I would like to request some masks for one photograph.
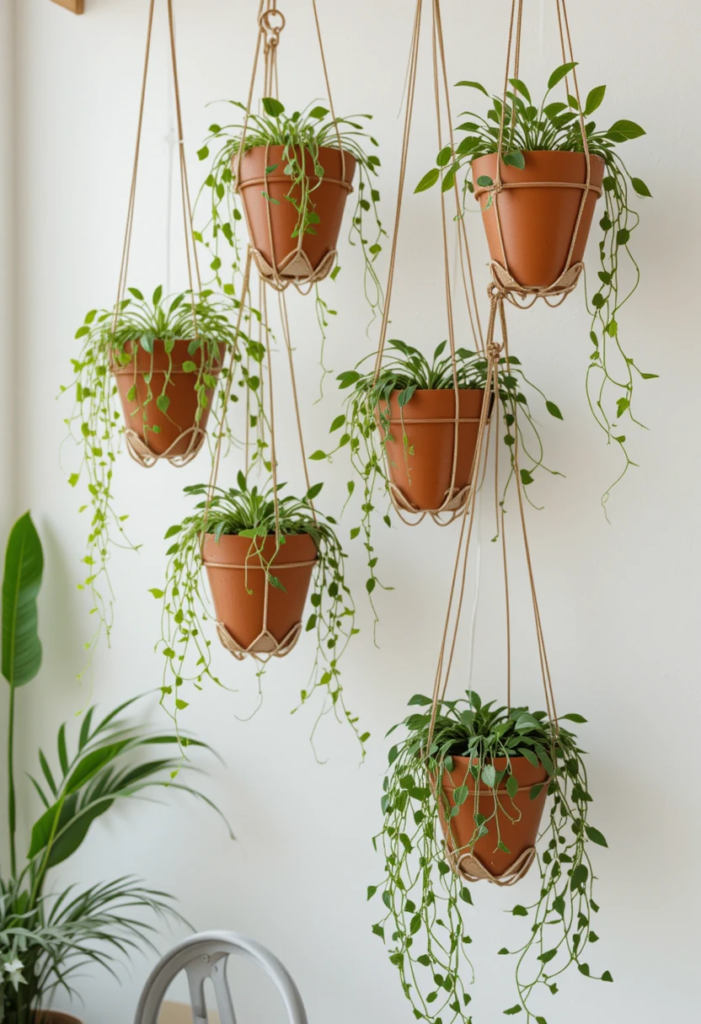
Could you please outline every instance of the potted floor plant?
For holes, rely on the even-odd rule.
[[[360,245],[364,256],[366,296],[374,315],[381,305],[382,289],[374,268],[384,234],[378,208],[380,194],[375,182],[381,159],[372,151],[378,144],[362,125],[371,115],[356,115],[334,118],[326,107],[315,104],[289,114],[281,101],[269,96],[262,100],[262,112],[226,125],[212,124],[209,135],[198,154],[201,160],[211,160],[211,167],[203,189],[210,194],[209,223],[197,237],[212,249],[212,268],[218,275],[223,262],[219,243],[223,239],[234,249],[234,269],[240,265],[240,245],[235,228],[244,217],[257,266],[265,279],[311,287],[328,275],[335,279],[340,270],[336,255],[344,210],[356,170],[359,179],[356,202],[350,223],[349,242]],[[317,312],[323,335],[333,312],[316,290]],[[234,101],[230,104],[245,115],[245,104]]]
[[[51,873],[81,847],[96,820],[122,803],[159,790],[161,794],[186,792],[214,807],[210,800],[186,781],[192,763],[182,759],[178,738],[131,719],[130,713],[140,698],[128,700],[102,716],[91,706],[85,712],[75,741],[65,723],[59,728],[55,755],[41,750],[29,777],[42,807],[25,843],[18,833],[17,811],[15,725],[21,690],[37,675],[43,657],[38,631],[37,598],[43,574],[43,554],[40,540],[28,512],[16,522],[8,541],[2,589],[2,673],[10,688],[7,721],[8,773],[8,848],[0,883],[0,1019],[7,1024],[73,1024],[74,1018],[46,1009],[55,995],[74,996],[74,980],[90,965],[112,971],[140,947],[151,947],[152,916],[181,920],[171,897],[128,876],[90,886],[57,887],[51,883]],[[194,740],[184,740],[192,748],[205,746]]]
[[[238,363],[242,359],[230,317],[235,301],[206,291],[194,298],[187,292],[166,299],[159,285],[150,301],[135,287],[116,310],[90,310],[76,335],[82,346],[79,358],[73,360],[74,380],[68,390],[75,399],[74,411],[65,421],[82,454],[81,467],[68,478],[74,488],[83,477],[87,483],[88,503],[80,509],[89,511],[90,520],[85,563],[89,571],[82,585],[91,591],[99,623],[109,634],[112,618],[108,565],[113,546],[133,547],[123,526],[127,517],[116,511],[112,477],[121,439],[125,432],[130,452],[143,466],[162,458],[181,466],[197,454],[204,440],[210,413],[225,417],[220,398],[214,399],[218,378],[228,372],[224,363],[234,349]],[[239,340],[251,366],[255,367],[261,356],[258,344],[244,336]],[[260,378],[242,366],[242,381],[255,391]],[[114,407],[119,395],[123,416]]]
[[[364,752],[369,734],[360,732],[357,720],[346,707],[338,663],[351,637],[357,633],[354,602],[345,577],[345,554],[336,533],[334,520],[315,510],[312,503],[323,487],[315,484],[302,499],[284,493],[284,484],[278,485],[277,507],[272,485],[260,488],[239,472],[236,488],[214,488],[210,501],[204,484],[186,488],[186,495],[197,500],[194,512],[167,530],[166,539],[171,539],[164,588],[150,591],[163,605],[161,650],[166,660],[163,698],[175,717],[188,706],[182,686],[191,681],[199,688],[207,678],[220,683],[212,665],[210,619],[214,618],[220,641],[235,658],[253,657],[264,666],[270,657],[289,654],[303,631],[315,634],[316,654],[309,687],[301,692],[301,704],[306,702],[320,689],[326,697],[316,723],[330,709],[353,728]],[[208,579],[214,607],[213,617],[205,600],[203,567]],[[305,607],[310,587],[310,610],[305,619]]]
[[[368,555],[368,591],[372,593],[377,583],[377,558],[372,538],[372,515],[375,509],[387,507],[390,494],[401,509],[418,513],[443,511],[448,514],[458,511],[465,505],[473,464],[483,401],[493,402],[493,395],[486,396],[488,361],[483,355],[464,348],[457,349],[456,362],[459,408],[458,438],[455,446],[455,376],[445,340],[436,347],[430,361],[420,350],[398,339],[387,341],[388,354],[376,379],[374,370],[366,370],[367,358],[338,376],[339,388],[347,392],[344,409],[331,424],[331,434],[339,437],[335,449],[317,450],[309,457],[314,460],[331,459],[341,448],[348,451],[354,475],[347,485],[350,499],[358,484],[362,489],[360,523],[351,529],[351,539],[362,536]],[[518,427],[522,484],[531,485],[539,469],[556,474],[546,466],[539,431],[526,394],[528,387],[543,399],[548,414],[562,420],[560,409],[525,376],[518,356],[499,358],[500,404],[504,432],[503,439],[511,469],[504,486],[507,490],[514,470],[515,410],[519,412]],[[386,525],[392,525],[388,510],[384,514]]]
[[[402,723],[404,734],[390,750],[382,800],[383,828],[374,843],[384,853],[385,875],[380,884],[369,887],[368,898],[380,896],[384,914],[372,929],[385,943],[417,1020],[471,1023],[469,984],[474,974],[469,956],[472,883],[485,879],[502,885],[515,883],[534,865],[540,876],[538,892],[532,905],[514,904],[512,916],[526,919],[524,937],[518,948],[500,948],[499,955],[516,957],[516,1002],[504,1008],[505,1015],[524,1013],[541,1024],[546,1020],[533,1005],[540,990],[556,993],[562,973],[574,964],[583,976],[612,982],[609,970],[596,977],[587,960],[590,945],[597,941],[592,919],[599,909],[593,894],[592,846],[607,846],[604,836],[589,821],[591,799],[583,753],[568,723],[584,724],[581,715],[568,714],[553,722],[545,712],[483,702],[473,690],[464,699],[440,701],[432,730],[432,699],[417,694],[409,703],[416,709]],[[547,819],[538,836],[543,811]]]
[[[482,93],[491,102],[485,114],[464,111],[456,131],[462,135],[454,150],[448,146],[438,154],[436,166],[421,179],[415,191],[424,191],[439,182],[446,192],[460,182],[466,204],[469,193],[479,201],[495,276],[506,290],[533,296],[559,281],[566,290],[576,283],[597,201],[601,196],[605,207],[599,222],[599,266],[594,288],[588,288],[591,352],[587,376],[587,390],[591,411],[609,439],[617,443],[625,459],[621,477],[631,464],[621,420],[635,420],[632,409],[635,378],[651,379],[657,375],[642,372],[622,347],[619,332],[619,312],[639,285],[640,272],[630,247],[640,217],[632,206],[633,198],[652,196],[644,180],[631,174],[619,151],[622,144],[646,134],[637,123],[622,118],[601,129],[593,119],[605,97],[606,86],[592,88],[583,103],[567,89],[565,100],[554,99],[553,90],[561,83],[567,83],[577,65],[569,61],[554,70],[548,81],[547,91],[537,106],[523,80],[511,78],[505,104],[478,82],[466,81],[457,84]],[[584,141],[585,137],[589,156],[589,187]],[[500,134],[502,162],[497,174]],[[566,269],[572,280],[561,278]]]

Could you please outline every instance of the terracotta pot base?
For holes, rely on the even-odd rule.
[[[290,190],[291,178],[284,173],[287,163],[282,146],[258,146],[245,153],[240,162],[240,178],[237,184],[247,222],[253,258],[261,276],[280,290],[292,283],[301,288],[310,286],[328,276],[336,261],[338,240],[347,197],[351,190],[357,160],[351,154],[332,147],[320,147],[318,155],[318,162],[324,169],[323,177],[316,176],[312,156],[305,151],[305,170],[309,181],[311,210],[320,217],[313,234],[305,233],[300,237],[293,237],[298,224],[298,212],[292,202],[301,200],[301,191],[297,185]],[[238,159],[235,155],[232,164],[233,173],[237,173]]]
[[[263,663],[273,657],[284,657],[294,648],[303,628],[302,620],[308,591],[317,555],[316,545],[308,534],[289,535],[275,553],[275,536],[270,536],[263,541],[262,556],[266,563],[274,555],[269,571],[279,578],[286,590],[281,590],[267,583],[259,555],[252,551],[252,539],[231,535],[223,535],[218,543],[209,533],[205,538],[203,555],[216,615],[218,636],[223,646],[239,661],[249,656]]]
[[[498,194],[476,185],[475,197],[480,203],[496,284],[508,292],[564,295],[573,290],[578,280],[597,199],[600,195],[605,166],[603,158],[592,154],[590,158],[590,190],[587,195],[578,229],[577,223],[586,183],[586,160],[584,154],[564,151],[526,151],[524,170],[502,163],[501,176],[505,188]],[[473,180],[486,176],[497,182],[497,153],[479,157],[472,161]],[[575,228],[577,234],[568,263]]]
[[[488,834],[472,842],[475,829],[474,815],[481,812],[488,820],[495,811],[495,797],[493,791],[480,782],[478,801],[475,778],[468,772],[473,759],[455,756],[453,771],[445,773],[442,782],[443,792],[451,808],[455,806],[454,789],[464,784],[468,786],[469,794],[456,817],[452,818],[448,831],[442,802],[439,803],[439,815],[446,842],[447,859],[453,871],[472,882],[485,880],[501,886],[510,886],[523,878],[535,860],[535,846],[547,797],[548,773],[542,765],[535,767],[524,757],[511,758],[513,774],[519,784],[519,789],[513,800],[508,796],[503,781],[496,793],[503,809],[498,812],[501,838],[509,853],[497,848],[495,821],[487,821]],[[497,772],[505,771],[507,764],[506,757],[497,757],[491,761]],[[535,800],[530,798],[531,787],[539,784],[543,786]]]
[[[454,481],[452,477],[455,442],[455,393],[453,389],[419,390],[415,391],[409,403],[400,411],[397,391],[391,395],[389,405],[390,435],[383,435],[392,498],[397,512],[432,516],[439,523],[445,514],[451,522],[464,507],[468,499],[485,392],[477,389],[459,389],[459,412],[456,465]],[[409,454],[404,450],[403,433],[407,435]]]
[[[130,454],[143,468],[152,468],[161,458],[180,468],[193,460],[204,445],[213,392],[207,391],[208,405],[202,408],[198,422],[198,394],[194,387],[197,374],[184,371],[181,366],[188,360],[200,365],[203,357],[201,349],[192,357],[188,352],[189,340],[176,340],[169,361],[163,343],[156,340],[152,356],[136,342],[127,344],[126,351],[135,354],[131,362],[124,366],[113,364],[112,369],[124,413],[126,442]],[[161,413],[156,404],[156,400],[163,390],[166,374],[170,374],[166,393],[171,401],[166,413]],[[151,374],[151,389],[153,397],[145,406],[149,388],[146,379],[147,374]],[[133,398],[128,397],[132,387],[137,392]],[[219,366],[212,370],[213,377],[219,374]],[[153,427],[159,427],[158,433],[154,433]]]

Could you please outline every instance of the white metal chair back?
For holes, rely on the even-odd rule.
[[[241,956],[258,964],[274,982],[283,1001],[290,1024],[309,1024],[300,994],[290,974],[278,959],[264,947],[256,942],[235,933],[220,931],[212,931],[193,935],[178,945],[162,958],[150,975],[142,992],[135,1017],[135,1024],[157,1024],[160,1009],[170,984],[182,970],[187,974],[194,1024],[207,1024],[207,1012],[204,984],[209,978],[213,985],[221,1024],[237,1024],[232,998],[226,974],[226,965],[230,955]]]

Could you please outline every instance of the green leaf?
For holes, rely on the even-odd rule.
[[[150,588],[148,592],[152,594],[154,598],[158,600],[162,599],[164,595],[164,591],[157,588]]]
[[[585,884],[589,876],[589,872],[587,866],[583,864],[579,864],[572,872],[570,883],[570,887],[572,891]]]
[[[162,394],[157,397],[156,402],[157,407],[163,414],[167,413],[170,403],[170,399],[166,394]]]
[[[420,181],[413,192],[418,193],[429,189],[438,181],[440,174],[440,170],[437,168],[432,168]]]
[[[610,972],[611,971],[605,970],[601,977],[601,980],[607,982],[613,982],[613,978]]]
[[[492,178],[487,175],[480,175],[477,180],[477,184],[479,187],[486,188],[492,187],[494,183]]]
[[[608,847],[608,843],[602,833],[592,826],[586,825],[585,831],[588,838],[593,842],[604,847]]]
[[[323,483],[318,483],[311,486],[306,494],[306,498],[311,501],[315,499],[319,494],[323,488]]]
[[[43,577],[43,553],[40,539],[28,511],[15,523],[9,537],[6,551],[2,592],[2,674],[11,686],[21,686],[31,681],[38,673],[42,659],[42,647],[38,632],[37,598]]]
[[[563,420],[561,412],[556,404],[550,401],[546,401],[546,410],[554,417]]]
[[[321,450],[317,450],[309,456],[309,460],[319,461],[327,458],[327,454]]]
[[[163,289],[160,284],[155,290],[153,294],[152,301],[152,305],[157,306],[160,302],[162,296]]]
[[[556,85],[570,73],[577,66],[577,62],[569,62],[559,66],[551,75],[547,82],[548,91],[552,90]]]
[[[607,86],[603,85],[594,88],[589,93],[587,97],[584,109],[584,115],[587,116],[591,115],[601,104],[604,98]]]
[[[319,105],[314,107],[309,113],[309,117],[316,119],[320,119],[325,117],[329,114],[329,110],[323,106]]]
[[[460,806],[465,803],[469,795],[469,790],[466,785],[462,785],[454,789],[453,796],[454,800],[457,805]]]
[[[518,905],[513,908],[512,913],[515,916],[520,916],[524,917],[528,916],[528,911],[523,905]]]
[[[516,91],[520,92],[530,106],[532,102],[530,92],[523,81],[517,78],[510,78],[510,83]]]
[[[445,167],[450,161],[452,157],[452,150],[451,146],[445,146],[439,153],[436,159],[436,163],[438,167]]]
[[[344,414],[340,414],[334,419],[330,428],[330,432],[333,432],[338,429],[345,424],[346,418]]]
[[[262,100],[262,105],[265,113],[272,117],[277,117],[284,112],[285,108],[283,104],[278,100],[272,97],[264,97]]]
[[[489,97],[489,93],[487,91],[484,86],[479,83],[474,81],[465,80],[457,83],[456,84],[457,87],[467,87],[474,88],[482,92],[485,96]]]
[[[502,160],[505,165],[512,166],[522,170],[525,168],[525,159],[524,154],[520,151],[514,151],[503,155]]]
[[[522,485],[526,486],[534,482],[534,478],[528,469],[520,469],[520,474]]]
[[[519,787],[518,782],[514,776],[510,775],[507,780],[506,785],[506,789],[509,797],[513,800],[518,792]]]
[[[522,1007],[520,1004],[516,1004],[516,1005],[504,1011],[504,1015],[514,1015],[522,1012]]]
[[[636,194],[645,197],[653,197],[648,187],[643,180],[637,177],[631,177],[631,183]]]
[[[622,119],[615,122],[608,131],[608,137],[615,141],[625,141],[637,138],[646,134],[643,128],[634,122],[626,119]]]
[[[558,949],[554,948],[540,955],[537,959],[544,964],[550,962],[557,954],[557,950]]]
[[[129,286],[128,290],[131,295],[135,298],[140,301],[145,301],[143,293],[138,289]]]
[[[496,781],[496,771],[493,764],[488,764],[484,766],[481,776],[483,783],[490,788],[494,788]]]
[[[586,724],[587,720],[581,715],[576,713],[570,713],[565,715],[559,716],[559,721],[571,721],[578,724]]]

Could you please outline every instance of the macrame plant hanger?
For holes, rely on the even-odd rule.
[[[436,720],[440,704],[445,700],[454,659],[464,599],[469,552],[476,512],[477,488],[473,487],[463,512],[457,552],[450,587],[448,604],[434,683],[427,750],[431,749]],[[519,464],[519,432],[517,402],[512,410],[514,416],[513,477],[517,493],[517,501],[533,609],[537,646],[547,714],[557,734],[558,726],[555,698],[545,643],[526,522],[524,497]],[[527,873],[537,855],[534,847],[527,848],[505,874],[496,877],[487,869],[469,847],[457,847],[449,823],[446,841],[446,859],[452,870],[470,882],[485,880],[502,887],[515,884]],[[489,388],[494,397],[494,420],[498,425],[502,412],[498,377],[500,360],[505,359],[506,372],[510,373],[508,337],[504,301],[493,297],[487,331],[486,352],[488,360]],[[511,609],[506,536],[506,521],[503,500],[499,490],[499,460],[500,438],[499,430],[495,428],[493,465],[494,479],[494,503],[497,533],[500,537],[505,600],[506,644],[506,698],[509,710],[512,705]],[[487,423],[487,407],[485,402],[480,421],[473,479],[478,479],[480,472],[486,474],[490,447],[491,423]],[[475,781],[477,807],[481,790],[497,799],[495,792],[482,784],[478,777]],[[440,788],[441,780],[431,779],[432,786]],[[552,760],[555,765],[554,742],[551,749]],[[500,342],[494,338],[499,325]]]
[[[197,294],[201,294],[201,278],[194,236],[193,218],[184,148],[184,139],[172,0],[167,0],[168,27],[176,112],[182,211],[188,276],[195,340],[199,338],[194,283],[197,282]],[[150,60],[155,0],[150,0],[145,53],[138,117],[137,132],[126,223],[112,333],[116,333],[120,309],[126,292],[133,225],[147,83]],[[153,452],[134,430],[128,427],[125,431],[126,444],[131,457],[144,468],[152,468],[158,461],[165,460],[178,468],[185,466],[196,457],[205,441],[206,432],[196,424],[181,433],[166,451],[159,455]],[[118,367],[111,358],[112,373],[130,372],[129,367]],[[176,455],[174,449],[181,446],[185,436],[189,438],[186,450]],[[171,375],[185,373],[179,366],[170,370]],[[135,382],[138,371],[136,358],[133,359]]]
[[[287,189],[290,185],[290,177],[277,168],[271,167],[268,156],[269,148],[267,143],[262,177],[242,180],[241,171],[261,54],[263,50],[263,96],[279,98],[278,54],[281,35],[286,23],[284,15],[277,5],[277,0],[260,0],[258,19],[259,29],[240,145],[237,154],[231,159],[235,190],[239,195],[244,188],[255,188],[270,196],[272,183],[283,183]],[[272,264],[251,244],[252,256],[261,278],[281,293],[292,283],[301,294],[307,294],[333,270],[338,255],[335,249],[329,252],[315,269],[303,249],[304,231],[298,230],[296,247],[279,261],[276,255],[271,206],[268,200],[266,207],[268,241]],[[336,117],[316,0],[311,0],[319,49],[331,116],[334,124],[341,161],[341,173],[339,178],[322,177],[323,183],[337,186],[350,193],[354,190],[347,179],[347,159]],[[246,204],[242,203],[250,240],[254,235]],[[300,157],[307,162],[307,155],[303,152]]]
[[[491,186],[480,186],[475,183],[475,199],[487,193],[494,211],[503,262],[491,259],[490,268],[494,285],[511,303],[521,308],[530,308],[540,297],[550,306],[559,306],[576,287],[584,267],[584,262],[573,262],[573,257],[589,194],[601,195],[602,188],[592,182],[592,165],[575,67],[571,71],[582,137],[586,171],[585,182],[531,181],[503,181],[503,166],[502,157],[508,128],[505,122],[509,87],[509,72],[513,61],[514,78],[519,79],[523,10],[523,0],[512,0],[507,47],[506,65],[497,151],[496,178]],[[545,287],[526,286],[518,282],[511,273],[505,245],[500,210],[500,200],[505,190],[543,188],[581,190],[581,198],[564,268],[557,279]],[[566,5],[566,0],[556,0],[557,13],[563,63],[575,63]],[[569,95],[568,76],[564,80],[565,91]]]
[[[451,275],[446,193],[441,191],[442,248],[448,333],[455,402],[455,414],[449,418],[421,419],[422,423],[453,423],[453,449],[450,485],[441,504],[435,509],[421,510],[414,506],[403,492],[393,483],[387,466],[390,496],[395,511],[406,525],[417,526],[428,514],[437,525],[444,526],[453,522],[467,506],[469,494],[477,478],[474,463],[470,484],[461,488],[456,487],[459,432],[460,424],[468,422],[481,423],[481,417],[463,417],[461,413],[456,350],[454,310]],[[409,62],[406,108],[394,229],[392,238],[386,294],[375,366],[374,378],[375,384],[380,377],[390,318],[391,304],[396,268],[399,230],[402,211],[418,69],[423,0],[417,0],[415,12]],[[432,12],[432,44],[434,93],[439,149],[443,149],[445,142],[442,123],[441,98],[445,104],[450,145],[454,148],[454,142],[441,13],[440,0],[429,0]],[[470,252],[458,187],[456,182],[453,189],[455,204],[455,220],[458,226],[458,250],[460,273],[475,349],[484,355],[485,349],[477,304]],[[403,431],[403,424],[411,422],[410,404],[402,417],[395,417],[387,410],[390,429],[394,426]],[[491,401],[487,387],[483,403],[483,413],[488,420]],[[386,464],[390,458],[383,443]]]
[[[311,488],[303,434],[285,289],[287,284],[262,272],[255,250],[250,245],[247,251],[236,332],[237,339],[241,328],[246,300],[251,304],[251,276],[254,263],[259,271],[259,298],[260,322],[267,366],[267,415],[263,417],[267,423],[270,440],[270,459],[276,526],[275,530],[276,548],[280,547],[280,532],[275,409],[268,307],[268,287],[276,291],[282,334],[287,354],[297,433],[307,495]],[[201,543],[202,563],[211,568],[244,570],[247,578],[252,573],[252,586],[265,586],[262,631],[247,648],[241,645],[222,622],[217,622],[217,633],[222,644],[238,661],[250,656],[263,664],[273,657],[284,657],[294,648],[302,631],[302,622],[297,622],[282,640],[277,640],[268,629],[268,604],[271,584],[267,580],[268,569],[261,559],[260,550],[253,549],[243,565],[233,565],[204,559],[204,542],[210,505],[219,474],[224,431],[220,425],[208,489]],[[277,53],[280,33],[284,27],[284,18],[273,0],[262,0],[258,16],[259,32],[246,116],[247,121],[252,101],[260,50],[264,51],[264,86],[266,95],[277,96],[278,89]],[[316,559],[299,562],[275,562],[275,572],[316,566]],[[235,375],[236,354],[232,352],[224,403],[227,408]],[[247,406],[246,415],[245,464],[247,473],[250,467],[250,414]],[[312,0],[326,78],[328,82],[315,0]],[[317,524],[317,515],[313,500],[309,499],[312,519]],[[244,127],[240,152],[243,152]]]

